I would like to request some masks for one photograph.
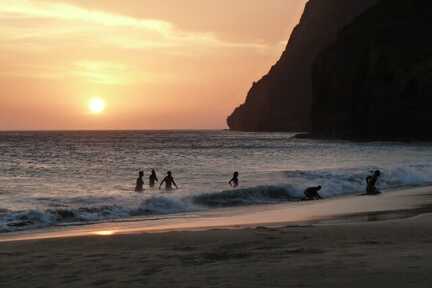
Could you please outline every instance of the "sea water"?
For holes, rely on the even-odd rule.
[[[323,185],[322,196],[331,197],[361,193],[365,191],[365,179],[371,170],[380,169],[383,173],[379,183],[380,189],[428,185],[432,183],[432,143],[354,143],[350,142],[297,139],[290,133],[246,133],[223,131],[91,131],[85,132],[0,132],[0,233],[60,225],[83,224],[113,220],[120,221],[138,217],[144,218],[156,215],[175,215],[180,213],[246,205],[255,205],[297,201],[302,198],[304,189],[309,186]],[[180,189],[168,192],[162,189],[148,187],[148,177],[152,168],[156,170],[160,181],[169,169],[173,174]],[[141,193],[134,192],[135,181],[141,168],[145,173],[145,191]],[[227,185],[234,171],[240,172],[240,187],[234,189]]]

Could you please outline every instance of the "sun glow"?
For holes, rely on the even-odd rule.
[[[100,98],[93,98],[89,100],[88,104],[88,108],[91,113],[96,114],[102,113],[105,109],[106,105],[104,100]]]
[[[97,231],[93,233],[94,235],[103,236],[111,236],[115,234],[115,231]]]

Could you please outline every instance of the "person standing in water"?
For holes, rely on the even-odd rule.
[[[143,192],[144,190],[143,185],[144,187],[144,181],[143,179],[144,173],[143,171],[139,171],[139,175],[136,181],[135,193],[136,192]]]
[[[152,188],[154,188],[156,182],[158,182],[158,179],[156,173],[154,169],[152,169],[151,174],[149,177],[149,186]]]
[[[235,188],[239,186],[239,181],[238,176],[239,178],[239,172],[235,171],[237,172],[234,172],[232,179],[227,183],[230,185],[231,185],[231,187]]]
[[[366,195],[377,195],[381,193],[376,187],[377,182],[380,176],[381,176],[381,172],[378,170],[377,170],[371,175],[370,175],[366,178],[367,186],[366,191]]]
[[[177,190],[178,188],[178,187],[172,175],[171,171],[168,171],[167,174],[168,175],[164,178],[160,184],[159,189],[161,188],[164,183],[165,183],[165,189],[168,191],[173,189],[173,185]]]

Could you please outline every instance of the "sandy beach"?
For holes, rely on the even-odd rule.
[[[240,1],[180,0],[1,0],[0,5],[0,80],[2,91],[0,98],[0,288],[154,288],[432,288],[432,130],[427,128],[432,125],[432,38],[426,36],[432,29],[432,1],[358,0],[246,0]]]
[[[268,225],[255,225],[251,222],[241,224],[236,222],[246,218],[246,214],[229,215],[233,223],[219,223],[220,229],[208,219],[225,219],[207,216],[208,227],[189,227],[165,223],[159,232],[153,223],[152,230],[130,226],[117,234],[102,231],[100,226],[87,227],[74,235],[63,230],[64,237],[51,231],[37,231],[30,234],[38,238],[49,238],[50,233],[56,238],[18,241],[19,237],[30,239],[29,234],[14,235],[15,239],[2,237],[4,243],[0,243],[0,287],[7,287],[431,287],[432,251],[432,216],[429,207],[432,202],[432,187],[393,192],[377,197],[351,197],[304,204],[299,202],[297,212],[309,210],[309,219],[304,215],[298,218],[281,219],[280,223],[271,223],[271,219],[283,211],[280,205],[273,210],[267,207],[249,214],[249,218]],[[340,207],[339,211],[329,212],[334,207]],[[113,224],[103,224],[105,228]],[[325,211],[320,214],[313,211]],[[262,215],[270,215],[268,219]]]

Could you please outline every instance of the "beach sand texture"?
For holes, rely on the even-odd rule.
[[[405,191],[406,198],[422,197],[424,205],[419,209],[392,209],[393,201],[388,201],[389,205],[387,212],[370,211],[362,216],[340,218],[319,224],[296,224],[236,229],[216,229],[204,231],[177,231],[165,233],[92,236],[23,241],[0,242],[0,287],[432,287],[432,217],[425,208],[432,198],[426,195]],[[375,221],[386,215],[392,215],[391,220]]]

